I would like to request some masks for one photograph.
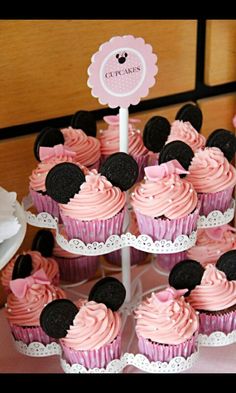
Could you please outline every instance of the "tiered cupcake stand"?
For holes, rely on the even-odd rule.
[[[166,287],[166,284],[156,286],[144,291],[142,278],[151,271],[157,273],[161,273],[157,267],[153,257],[149,264],[143,265],[142,269],[132,281],[131,279],[130,256],[130,246],[154,255],[157,254],[169,254],[184,251],[194,246],[197,238],[197,232],[192,232],[190,236],[182,235],[177,238],[174,242],[164,240],[154,241],[150,236],[143,234],[136,236],[128,232],[124,232],[121,236],[111,234],[105,242],[95,242],[86,244],[79,239],[72,239],[69,241],[59,232],[58,219],[45,212],[34,214],[29,210],[31,203],[30,197],[25,197],[22,203],[25,213],[26,220],[28,224],[38,227],[52,229],[56,231],[56,240],[61,248],[74,254],[87,255],[103,255],[117,250],[121,250],[122,266],[121,270],[122,274],[122,281],[126,288],[127,297],[125,302],[120,311],[122,315],[122,331],[130,330],[129,339],[125,344],[124,353],[120,359],[112,361],[105,369],[96,369],[88,370],[84,367],[78,364],[71,366],[61,359],[61,366],[66,373],[119,373],[119,372],[138,369],[145,372],[154,373],[171,373],[182,372],[192,367],[197,360],[198,356],[198,352],[193,354],[187,359],[178,356],[168,363],[156,362],[151,362],[143,355],[134,353],[129,349],[133,348],[135,340],[135,321],[133,315],[133,311],[146,295],[152,292]],[[215,227],[229,223],[234,218],[235,202],[236,201],[232,200],[232,206],[223,214],[218,211],[211,212],[207,217],[201,216],[198,221],[198,228],[210,228]],[[213,346],[226,345],[236,341],[236,337],[217,333],[215,333],[209,337],[200,337],[199,344],[203,346]],[[86,295],[79,292],[78,290],[84,282],[64,286],[65,289],[78,297],[86,297]],[[18,348],[19,351],[36,356],[40,356],[40,351],[44,350],[37,345],[31,348],[30,353],[26,352],[24,348]],[[57,343],[47,355],[54,354],[60,355],[60,349]],[[128,208],[125,227],[128,227],[129,210]],[[41,355],[46,356],[45,351]]]
[[[106,369],[94,369],[88,370],[78,364],[71,366],[61,358],[61,366],[66,373],[118,373],[123,371],[128,372],[132,365],[132,372],[137,369],[151,373],[168,373],[181,372],[191,368],[198,358],[198,352],[192,354],[189,358],[177,357],[168,362],[150,362],[144,355],[136,354],[133,345],[135,338],[135,322],[133,316],[133,311],[141,301],[143,297],[147,294],[165,287],[167,285],[160,285],[144,291],[142,278],[149,269],[161,273],[155,265],[154,260],[143,268],[131,281],[130,247],[153,254],[170,254],[184,251],[194,246],[197,238],[197,232],[192,232],[190,236],[180,235],[174,242],[165,240],[156,241],[146,234],[136,236],[126,231],[129,224],[129,203],[122,236],[110,234],[105,243],[101,242],[94,242],[90,244],[86,244],[79,239],[73,239],[69,241],[63,237],[59,230],[58,219],[44,212],[35,215],[28,210],[31,202],[28,196],[23,202],[27,223],[39,227],[54,229],[56,233],[56,240],[60,247],[74,254],[87,255],[102,255],[121,249],[122,269],[122,281],[126,289],[126,301],[120,310],[122,314],[122,331],[129,332],[129,342],[124,344],[122,358],[109,363]],[[156,57],[152,52],[151,46],[146,44],[143,39],[129,36],[114,37],[108,42],[100,46],[99,51],[94,54],[88,70],[89,77],[88,85],[92,90],[92,95],[99,99],[100,103],[107,104],[112,108],[119,107],[120,152],[128,153],[128,106],[135,105],[148,94],[149,88],[155,84],[155,75],[157,74]],[[135,76],[140,79],[129,79],[130,76],[123,77],[123,85],[115,84],[113,79],[104,77],[108,71],[115,71],[117,67],[114,57],[115,53],[124,51],[129,53],[126,66],[141,72]],[[224,215],[218,211],[211,212],[208,217],[201,217],[198,223],[200,228],[219,226],[230,222],[234,216],[235,202],[232,200],[232,205]],[[84,296],[75,289],[82,283],[65,286],[65,289],[78,296]],[[60,346],[55,352],[60,355]],[[139,67],[133,67],[137,63]]]

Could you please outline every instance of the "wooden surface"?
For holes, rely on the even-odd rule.
[[[215,85],[236,81],[236,20],[208,20],[206,30],[206,49],[205,54],[206,58],[205,65],[205,83],[209,85]]]
[[[211,98],[204,99],[197,101],[203,113],[203,121],[202,132],[206,137],[214,130],[220,128],[224,128],[228,130],[235,131],[232,123],[232,119],[236,112],[236,93],[234,94],[228,94]]]
[[[97,100],[91,96],[91,91],[87,86],[87,69],[90,63],[91,56],[97,51],[102,43],[108,40],[113,36],[131,34],[137,37],[143,37],[146,42],[152,45],[154,53],[158,54],[158,61],[159,71],[156,85],[150,89],[148,98],[158,97],[194,89],[195,85],[196,41],[196,32],[197,22],[193,20],[70,20],[35,20],[31,21],[18,20],[12,21],[0,20],[0,68],[1,72],[0,81],[0,128],[63,116],[72,114],[79,109],[95,110],[101,107]]]

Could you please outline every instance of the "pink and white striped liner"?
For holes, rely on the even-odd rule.
[[[135,211],[137,219],[139,229],[140,233],[145,234],[151,236],[155,240],[162,240],[162,239],[174,241],[178,236],[183,235],[190,235],[194,231],[196,231],[199,214],[200,202],[194,212],[185,217],[171,220],[166,218],[167,219],[159,218],[155,219],[144,215],[137,211]]]
[[[175,357],[180,356],[187,358],[192,354],[197,351],[197,337],[198,333],[195,333],[191,338],[180,344],[176,345],[160,344],[151,342],[151,341],[140,336],[138,340],[138,345],[140,353],[144,355],[151,361],[155,361],[168,362]]]
[[[12,324],[10,325],[11,331],[13,336],[16,341],[21,341],[28,345],[29,344],[33,342],[39,342],[45,345],[58,341],[55,339],[50,337],[44,332],[40,326],[30,327],[24,327]]]
[[[83,221],[71,218],[61,213],[61,218],[65,228],[69,240],[73,238],[78,238],[84,242],[88,243],[96,241],[101,242],[105,242],[110,235],[115,234],[120,235],[122,234],[122,230],[125,213],[125,208],[115,216],[109,219],[105,220],[99,220]]]
[[[198,193],[198,198],[201,203],[200,214],[200,215],[204,215],[207,216],[208,214],[214,210],[218,210],[222,212],[223,213],[230,207],[232,199],[233,191],[234,187],[231,187],[227,189],[226,190],[214,193]]]
[[[112,343],[104,345],[104,346],[96,350],[88,350],[84,351],[80,350],[73,350],[60,343],[63,351],[62,358],[72,365],[75,364],[79,364],[89,369],[96,368],[96,367],[101,368],[105,368],[108,364],[110,362],[115,359],[119,359],[121,356],[121,336],[117,336],[117,337]]]
[[[203,312],[200,312],[199,317],[199,333],[209,335],[214,332],[219,331],[228,334],[235,330],[236,330],[236,311],[232,311],[228,313],[225,313],[220,315],[220,310],[218,315],[213,315],[207,314]]]
[[[57,202],[53,200],[50,196],[46,195],[44,195],[38,192],[31,189],[30,188],[30,193],[34,206],[35,206],[38,213],[45,212],[49,213],[50,214],[54,217],[60,218],[59,217],[60,215],[59,210],[59,206]]]

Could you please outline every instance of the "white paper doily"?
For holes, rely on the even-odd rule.
[[[56,232],[56,240],[60,247],[67,251],[75,254],[88,255],[103,255],[122,248],[127,246],[131,246],[137,249],[151,253],[163,254],[174,253],[184,251],[190,248],[195,245],[196,241],[197,234],[194,230],[189,236],[185,235],[181,235],[176,238],[174,242],[166,240],[153,241],[151,237],[147,235],[140,235],[137,237],[130,233],[123,234],[120,236],[116,235],[112,235],[107,239],[105,243],[101,242],[95,242],[86,244],[78,239],[72,239],[69,241],[65,238],[59,233],[57,227]]]
[[[223,214],[220,210],[215,210],[210,213],[206,216],[203,215],[199,217],[198,222],[197,224],[198,228],[210,228],[220,226],[227,224],[233,220],[235,212],[235,200],[233,199],[231,203],[231,205]]]
[[[33,342],[27,345],[21,341],[15,341],[15,346],[18,352],[23,353],[21,354],[27,355],[33,357],[43,357],[55,355],[60,355],[61,353],[61,349],[60,345],[55,342],[45,345],[39,342]]]
[[[34,214],[29,211],[25,211],[25,215],[27,223],[33,226],[44,228],[52,229],[56,229],[58,225],[58,219],[53,217],[53,216],[48,213],[44,212],[40,213],[36,215]]]
[[[83,366],[79,364],[73,364],[72,366],[65,361],[65,360],[61,358],[61,366],[65,373],[83,373],[87,374],[94,373],[120,373],[126,366],[126,360],[122,357],[121,359],[117,359],[110,362],[106,368],[101,368],[87,369]]]
[[[224,346],[232,344],[236,342],[236,330],[235,330],[228,334],[218,331],[213,333],[208,336],[209,335],[199,334],[198,337],[198,342],[199,346],[208,346],[215,347]]]
[[[88,373],[86,374],[95,373],[121,373],[126,366],[133,366],[140,370],[150,373],[177,373],[182,372],[190,368],[194,365],[197,360],[199,355],[199,350],[186,359],[182,357],[177,357],[173,358],[170,362],[151,362],[143,355],[139,354],[125,353],[120,359],[114,360],[107,365],[106,369],[102,368],[87,369],[83,366],[79,364],[75,364],[71,366],[63,359],[61,357],[61,366],[65,373]]]

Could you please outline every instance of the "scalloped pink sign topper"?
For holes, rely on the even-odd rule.
[[[157,56],[152,53],[152,47],[141,38],[136,38],[130,35],[121,37],[113,37],[110,41],[105,43],[100,46],[99,51],[92,56],[92,62],[88,69],[89,78],[88,79],[88,85],[92,90],[92,95],[97,98],[101,104],[108,104],[109,107],[113,108],[117,107],[128,108],[131,104],[134,105],[138,104],[141,98],[147,96],[150,88],[155,84],[155,76],[158,71],[156,64],[157,60]]]

